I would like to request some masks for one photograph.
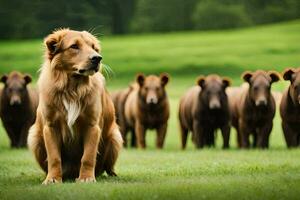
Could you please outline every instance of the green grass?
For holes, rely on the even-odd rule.
[[[220,133],[217,138],[217,147],[213,149],[195,150],[189,138],[187,151],[179,150],[179,137],[177,119],[178,100],[187,88],[193,85],[197,76],[203,74],[217,73],[232,78],[234,86],[241,83],[240,74],[245,70],[254,70],[259,68],[276,70],[280,72],[287,66],[300,66],[300,21],[239,30],[216,32],[189,32],[165,34],[126,36],[122,37],[104,37],[100,38],[102,42],[104,62],[114,70],[115,76],[107,81],[108,87],[110,91],[125,87],[130,82],[134,80],[134,75],[138,72],[153,73],[168,72],[172,76],[171,81],[167,88],[171,104],[171,116],[164,150],[159,151],[154,148],[155,133],[151,131],[147,133],[147,142],[149,147],[146,151],[130,149],[123,150],[117,164],[116,168],[119,178],[110,178],[106,176],[98,177],[96,184],[77,184],[69,181],[65,184],[50,186],[44,186],[40,185],[45,176],[35,162],[31,153],[26,150],[11,150],[8,146],[8,139],[2,127],[0,127],[0,199],[154,199],[299,199],[300,175],[300,149],[287,150],[284,142],[278,112],[274,120],[274,126],[271,136],[269,150],[237,150],[235,141],[236,133],[232,129],[231,136],[231,149],[226,151],[221,149],[222,142]],[[37,71],[42,62],[42,39],[29,41],[0,41],[0,74],[6,73],[12,70],[19,70],[33,74],[35,81],[37,77]],[[286,87],[287,83],[283,82],[274,84],[274,89],[281,90]]]

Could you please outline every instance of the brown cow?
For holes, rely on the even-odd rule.
[[[137,143],[139,148],[146,148],[145,134],[147,129],[156,129],[157,131],[156,148],[163,148],[165,137],[167,130],[167,122],[169,118],[169,103],[165,87],[169,80],[169,76],[163,73],[159,76],[150,75],[146,77],[142,74],[137,75],[136,80],[138,84],[138,87],[134,87],[134,90],[129,94],[125,104],[125,111],[124,111],[126,122],[124,130],[134,130],[137,139]]]
[[[120,128],[120,130],[122,134],[124,145],[126,148],[127,146],[127,134],[128,130],[126,130],[126,125],[125,116],[124,111],[125,113],[125,103],[130,92],[132,92],[135,86],[134,85],[130,85],[128,88],[118,91],[111,93],[111,96],[115,107],[116,115],[116,121]],[[136,147],[136,139],[133,128],[131,131],[132,132],[131,139],[131,145],[132,147]]]
[[[283,76],[284,80],[286,80],[290,81],[290,86],[284,92],[282,96],[282,98],[280,106],[280,113],[282,120],[282,127],[284,134],[287,146],[288,147],[298,147],[300,144],[300,68],[294,69],[289,68],[284,71]]]
[[[249,84],[241,87],[241,91],[236,95],[229,95],[230,99],[228,100],[236,102],[231,108],[232,118],[232,125],[237,129],[238,143],[239,147],[248,148],[250,147],[249,135],[253,134],[253,140],[252,147],[269,148],[269,136],[271,132],[273,125],[273,119],[275,114],[276,106],[274,98],[271,92],[271,87],[272,83],[277,82],[280,78],[279,74],[273,71],[267,72],[260,70],[255,71],[257,72],[245,72],[241,77]]]
[[[31,76],[26,74],[24,75],[18,72],[13,71],[8,75],[2,75],[1,80],[5,85],[1,92],[1,97],[0,116],[2,120],[5,129],[10,139],[11,143],[11,147],[26,147],[28,131],[31,125],[34,123],[36,115],[36,111],[38,103],[38,96],[36,90],[32,88],[28,88],[27,84],[31,82]]]
[[[205,145],[209,146],[214,145],[214,134],[217,129],[220,128],[222,132],[223,140],[223,148],[229,148],[230,124],[230,117],[228,101],[227,96],[225,92],[226,87],[230,86],[230,81],[226,78],[222,78],[217,75],[210,75],[206,77],[199,77],[197,81],[198,86],[192,87],[181,99],[179,109],[179,119],[181,131],[181,135],[182,149],[186,148],[186,143],[189,129],[192,133],[192,139],[195,144],[196,148],[201,148]]]

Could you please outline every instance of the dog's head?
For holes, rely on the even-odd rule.
[[[100,46],[98,40],[91,34],[85,31],[80,32],[67,29],[62,29],[54,32],[46,37],[44,41],[46,48],[46,57],[50,62],[50,67],[56,70],[63,71],[70,74],[77,74],[87,76],[92,75],[99,70],[99,65],[102,58],[100,54]]]

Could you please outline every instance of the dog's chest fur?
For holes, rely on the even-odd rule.
[[[63,104],[65,108],[66,112],[66,121],[69,129],[71,133],[72,137],[74,137],[74,131],[73,127],[75,123],[81,112],[82,107],[79,101],[68,101],[67,99],[63,99]]]

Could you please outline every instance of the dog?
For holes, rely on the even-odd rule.
[[[115,176],[114,166],[122,146],[122,138],[115,120],[115,113],[113,103],[105,88],[105,81],[103,76],[98,72],[100,62],[102,58],[100,54],[101,50],[98,40],[91,34],[85,31],[81,32],[67,29],[61,29],[54,32],[45,38],[45,60],[38,80],[39,94],[39,102],[35,124],[31,127],[28,138],[28,145],[34,155],[40,166],[47,174],[43,184],[59,183],[66,178],[73,178],[78,177],[75,181],[82,182],[96,182],[95,177],[105,171],[110,176]]]
[[[23,74],[17,71],[13,71],[7,75],[3,75],[0,81],[4,83],[4,87],[1,91],[0,108],[0,116],[2,120],[5,129],[10,139],[12,149],[13,148],[26,147],[27,141],[28,131],[34,122],[35,121],[37,105],[38,105],[38,94],[35,88],[28,87],[28,84],[33,80],[29,74]]]
[[[205,145],[210,146],[214,146],[215,142],[215,131],[220,128],[223,136],[223,148],[229,148],[230,126],[230,116],[228,100],[225,90],[230,84],[230,80],[226,78],[222,78],[217,75],[210,75],[205,77],[200,76],[197,80],[197,85],[188,90],[185,95],[181,98],[179,108],[179,122],[180,128],[182,149],[186,148],[187,137],[190,130],[192,133],[192,139],[197,149],[198,148],[203,148]]]

